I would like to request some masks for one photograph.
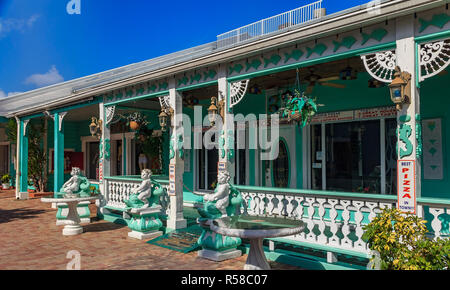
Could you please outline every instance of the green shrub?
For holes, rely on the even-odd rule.
[[[2,184],[9,184],[11,180],[11,176],[8,174],[6,174],[2,176],[1,180]]]
[[[426,221],[414,215],[408,214],[403,214],[396,209],[385,209],[381,214],[374,219],[371,223],[364,227],[365,232],[363,239],[367,242],[370,249],[379,253],[380,263],[380,268],[384,270],[439,270],[448,269],[450,262],[450,240],[445,240],[439,239],[435,241],[427,238],[427,234]],[[373,257],[372,261],[377,258]]]

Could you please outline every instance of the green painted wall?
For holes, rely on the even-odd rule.
[[[425,180],[423,177],[423,169],[422,172],[422,197],[450,198],[450,174],[449,170],[450,166],[450,160],[448,155],[450,151],[450,102],[449,95],[446,89],[445,89],[450,82],[450,74],[446,74],[444,75],[439,75],[432,78],[428,79],[421,83],[420,95],[421,99],[421,113],[422,119],[438,118],[442,118],[442,122],[443,164],[444,164],[443,173],[444,178],[441,180]]]

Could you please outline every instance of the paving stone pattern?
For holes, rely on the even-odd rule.
[[[81,270],[242,270],[248,255],[244,255],[239,258],[222,262],[215,262],[199,258],[196,252],[185,254],[145,243],[145,241],[134,240],[127,236],[129,231],[128,227],[101,220],[95,218],[96,206],[91,204],[92,223],[84,226],[84,234],[76,236],[68,237],[62,235],[62,226],[56,226],[56,209],[52,209],[50,204],[41,202],[39,198],[21,201],[15,199],[13,191],[0,191],[0,270],[65,270],[71,259],[67,257],[68,252],[75,250],[81,254]],[[274,270],[295,270],[299,268],[274,262],[269,262]]]

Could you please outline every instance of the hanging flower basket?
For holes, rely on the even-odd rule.
[[[130,121],[129,124],[131,130],[136,131],[139,129],[140,125],[138,122],[134,121]]]
[[[308,97],[304,94],[302,94],[296,89],[294,95],[290,97],[285,106],[281,111],[281,118],[287,118],[290,122],[292,121],[297,122],[303,128],[310,122],[312,117],[317,113],[317,106],[315,102],[316,101]]]
[[[140,126],[145,126],[150,123],[147,120],[146,116],[138,112],[137,112],[127,115],[121,117],[126,120],[127,120],[127,124],[130,128],[133,131],[137,131],[142,127]]]

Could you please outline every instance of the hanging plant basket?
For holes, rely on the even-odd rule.
[[[312,98],[307,97],[305,94],[301,94],[298,90],[295,90],[294,96],[291,96],[287,102],[285,107],[281,111],[281,118],[287,118],[289,122],[296,122],[303,128],[310,122],[312,117],[317,113],[317,106],[315,102]]]
[[[283,107],[280,111],[281,118],[287,118],[289,122],[296,122],[303,128],[310,122],[312,117],[317,113],[317,109],[316,100],[311,98],[300,92],[300,87],[299,70],[297,69],[296,87],[293,94],[289,91],[285,96],[283,103]]]
[[[129,124],[131,130],[136,131],[139,129],[140,125],[138,122],[134,121],[130,121]]]

